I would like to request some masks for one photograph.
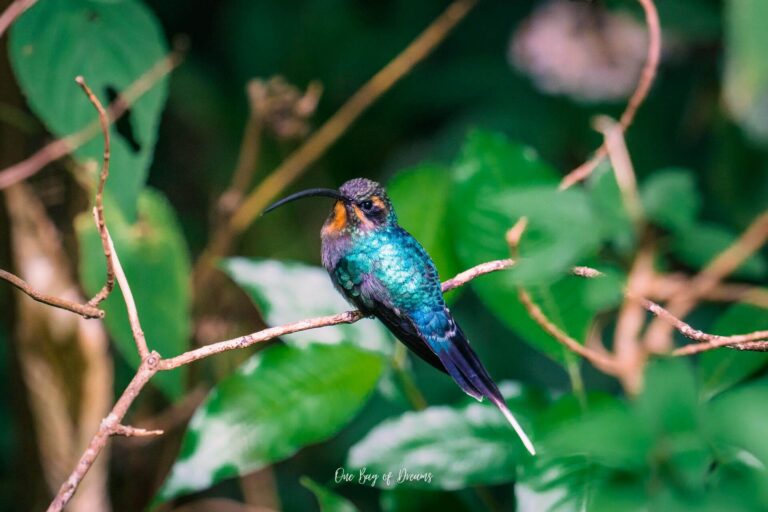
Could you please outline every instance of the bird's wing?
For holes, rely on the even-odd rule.
[[[441,361],[418,333],[410,319],[405,316],[393,304],[385,287],[376,277],[370,274],[365,274],[359,286],[359,299],[360,303],[356,304],[363,312],[374,315],[402,342],[412,351],[422,359],[435,368],[443,372],[447,372]]]

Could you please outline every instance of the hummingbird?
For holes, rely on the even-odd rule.
[[[534,446],[507,406],[502,394],[470,345],[466,336],[445,304],[437,270],[431,258],[419,242],[399,224],[392,203],[385,190],[379,183],[362,177],[346,181],[338,190],[323,188],[305,190],[285,197],[265,209],[264,213],[301,198],[321,196],[336,199],[333,207],[321,230],[322,262],[337,290],[355,307],[368,317],[376,317],[403,343],[419,357],[438,370],[448,374],[465,393],[479,401],[486,398],[500,410],[517,433],[527,450],[535,456]]]

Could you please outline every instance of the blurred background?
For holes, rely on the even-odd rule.
[[[593,126],[594,115],[620,116],[637,83],[648,49],[643,9],[634,0],[528,1],[481,0],[428,56],[361,115],[321,157],[274,198],[307,187],[337,187],[350,178],[364,176],[388,185],[403,222],[432,252],[443,279],[492,257],[508,257],[503,232],[523,213],[534,219],[530,258],[554,254],[551,269],[510,278],[489,278],[450,297],[452,309],[490,372],[505,388],[546,453],[537,463],[526,462],[517,445],[508,454],[500,446],[518,443],[488,408],[482,428],[466,424],[472,406],[449,379],[393,348],[390,337],[375,326],[333,331],[355,354],[291,353],[317,350],[313,334],[267,348],[230,352],[158,377],[134,404],[128,422],[168,431],[162,438],[114,438],[72,503],[71,510],[140,510],[152,503],[163,510],[317,510],[393,510],[572,510],[633,509],[680,510],[732,505],[731,511],[766,508],[765,441],[731,439],[724,419],[745,414],[756,428],[768,419],[759,408],[767,359],[760,353],[652,366],[647,387],[627,393],[627,384],[576,360],[531,324],[519,324],[523,309],[505,310],[521,281],[560,308],[559,324],[582,343],[592,328],[610,346],[622,287],[641,248],[653,246],[658,273],[691,276],[729,246],[768,205],[768,61],[764,59],[766,6],[758,0],[659,0],[663,45],[657,79],[626,136],[646,212],[645,228],[632,227],[607,163],[557,209],[554,193],[559,178],[585,161],[603,140]],[[95,119],[95,111],[71,80],[81,73],[106,104],[182,40],[186,48],[182,62],[113,127],[112,175],[107,186],[107,219],[132,284],[151,347],[165,356],[279,323],[343,309],[319,269],[319,231],[330,207],[324,199],[298,202],[252,222],[233,242],[229,254],[248,258],[222,261],[200,286],[201,255],[240,201],[446,8],[448,1],[271,0],[153,1],[39,0],[0,41],[0,168],[6,168]],[[107,320],[103,324],[34,303],[0,282],[0,510],[41,510],[61,484],[105,413],[133,376],[137,361],[118,292],[106,302]],[[74,155],[52,163],[21,183],[3,187],[0,203],[0,264],[45,292],[83,301],[103,284],[103,258],[89,212],[103,142],[97,136]],[[758,298],[706,301],[686,319],[697,328],[731,334],[766,328],[766,252],[763,247],[733,275]],[[295,418],[271,422],[280,406],[247,402],[270,392],[250,381],[242,362],[279,379],[294,356],[320,384],[286,385],[300,396],[270,398],[326,427],[303,433]],[[357,461],[375,473],[401,469],[397,457],[434,472],[434,483],[381,488],[333,481],[339,467],[358,477]],[[575,263],[611,270],[611,285],[572,285],[562,275]],[[184,463],[217,452],[200,440],[218,436],[248,455],[211,466]],[[401,423],[415,405],[410,386],[431,406],[448,405],[417,425],[423,439]],[[504,212],[486,248],[472,220],[495,204]],[[542,200],[531,206],[516,200],[533,183]],[[216,406],[228,410],[222,423],[238,427],[213,433]],[[375,451],[376,439],[392,442],[392,461]],[[592,209],[586,218],[568,214],[568,206],[584,203]],[[637,434],[628,426],[655,422],[663,425]],[[213,386],[232,408],[206,395]],[[501,189],[510,194],[493,203],[487,194]],[[387,360],[368,361],[361,345]],[[245,157],[239,190],[230,189]],[[591,446],[591,438],[603,438],[610,448]],[[359,370],[335,376],[339,364]]]

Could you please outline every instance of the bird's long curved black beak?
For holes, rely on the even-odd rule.
[[[334,198],[338,200],[344,200],[344,197],[337,191],[333,189],[319,188],[311,189],[298,192],[288,196],[274,203],[265,209],[262,213],[263,215],[283,205],[301,198],[310,197],[317,197],[317,196]]]

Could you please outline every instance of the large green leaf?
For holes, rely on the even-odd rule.
[[[559,191],[551,187],[520,187],[488,194],[477,200],[474,208],[466,212],[466,225],[462,231],[464,244],[462,251],[475,259],[485,261],[506,257],[510,251],[503,234],[520,218],[525,217],[529,220],[520,244],[520,260],[510,273],[521,284],[548,284],[567,273],[572,266],[593,255],[600,242],[600,232],[595,228],[596,220],[586,194],[580,190]]]
[[[312,317],[337,314],[352,308],[332,286],[329,276],[324,269],[299,263],[273,260],[251,260],[244,258],[232,258],[222,261],[221,267],[251,298],[260,309],[266,322],[271,325],[278,325]],[[301,347],[313,343],[335,344],[349,342],[364,348],[389,354],[392,347],[386,329],[377,321],[364,319],[353,324],[342,324],[296,333],[283,337],[288,344]]]
[[[725,101],[732,115],[752,138],[765,142],[768,138],[768,62],[765,58],[765,49],[768,45],[768,33],[765,29],[764,21],[768,16],[768,3],[763,0],[731,0],[726,2],[725,21],[725,59],[723,92]]]
[[[189,254],[174,212],[164,196],[147,188],[139,198],[137,223],[130,225],[119,212],[107,212],[107,219],[110,232],[132,291],[149,348],[165,356],[177,355],[187,349],[190,333],[190,269]],[[85,288],[91,295],[99,290],[104,282],[106,269],[101,241],[90,214],[83,213],[75,222],[80,251],[80,277]],[[121,293],[117,288],[103,304],[106,313],[105,323],[120,353],[136,368],[140,362]],[[169,372],[160,372],[153,380],[171,398],[182,396],[184,367]]]
[[[700,432],[698,401],[692,371],[684,364],[679,362],[650,364],[645,375],[645,389],[634,403],[626,403],[609,396],[588,396],[582,401],[571,395],[564,397],[538,418],[537,427],[540,434],[540,455],[524,466],[521,480],[524,485],[517,497],[523,501],[523,510],[611,510],[678,509],[649,505],[666,499],[664,486],[688,485],[702,480],[712,457]],[[652,488],[648,483],[660,471],[673,472],[677,480],[671,483],[665,479]]]
[[[744,352],[727,349],[706,351],[701,355],[699,368],[702,380],[702,391],[709,396],[716,394],[736,384],[754,373],[768,363],[768,353],[760,352]],[[734,304],[720,317],[711,329],[712,334],[731,335],[768,329],[768,312],[761,308],[746,304]]]
[[[701,201],[691,172],[685,169],[676,169],[672,168],[656,172],[643,182],[641,189],[641,198],[645,213],[648,218],[669,229],[676,231],[684,231],[691,228],[701,208]]]
[[[613,169],[608,162],[603,162],[593,171],[585,185],[589,195],[590,203],[595,213],[596,221],[601,232],[621,251],[625,254],[630,253],[636,241],[635,229],[627,212]]]
[[[455,168],[454,204],[459,205],[452,210],[457,252],[464,267],[470,267],[489,260],[510,257],[504,233],[522,216],[528,216],[529,224],[521,243],[521,260],[518,268],[473,280],[471,284],[482,300],[503,322],[533,345],[555,359],[563,360],[565,350],[529,317],[518,298],[518,287],[524,283],[534,299],[554,322],[575,339],[582,340],[599,307],[587,298],[594,295],[592,288],[606,285],[565,275],[571,265],[586,263],[596,250],[603,232],[586,194],[580,190],[556,191],[557,173],[537,158],[533,150],[511,143],[501,136],[482,132],[470,133]]]
[[[82,75],[104,105],[108,103],[110,91],[119,92],[125,89],[166,53],[167,49],[161,28],[151,12],[137,0],[57,0],[37,2],[15,23],[10,34],[9,48],[12,65],[19,83],[33,110],[56,136],[69,135],[97,119],[96,111],[74,81],[75,76]],[[133,221],[136,210],[136,201],[144,184],[156,140],[158,124],[167,93],[167,80],[162,80],[131,107],[130,115],[131,141],[119,134],[116,127],[112,126],[112,146],[111,175],[106,187],[128,220]],[[74,153],[80,161],[94,160],[100,163],[103,150],[101,138],[97,136]]]
[[[192,418],[182,443],[181,452],[157,498],[163,500],[206,488],[224,479],[250,472],[290,456],[304,446],[327,439],[340,430],[358,411],[374,388],[385,366],[383,358],[378,354],[361,350],[347,344],[337,345],[314,344],[301,348],[279,344],[255,354],[240,367],[237,372],[220,382],[211,392]]]
[[[450,202],[451,198],[451,175],[449,169],[438,165],[424,165],[398,173],[388,183],[387,190],[395,206],[399,222],[408,231],[421,243],[433,259],[441,277],[444,280],[452,277],[461,270],[455,254],[452,239],[453,229],[447,215],[453,206]]]
[[[437,489],[456,489],[477,484],[491,484],[514,480],[517,464],[528,455],[520,440],[500,411],[490,404],[473,402],[462,407],[433,406],[421,411],[406,413],[399,417],[384,422],[369,432],[367,436],[351,448],[348,456],[347,467],[353,469],[365,468],[366,473],[379,476],[374,485],[384,488],[399,486]],[[528,396],[520,395],[508,401],[510,408],[530,435],[529,420],[533,412],[533,405]]]
[[[359,509],[348,500],[334,493],[307,477],[302,477],[299,482],[314,494],[318,501],[320,508],[320,512],[355,512]]]

